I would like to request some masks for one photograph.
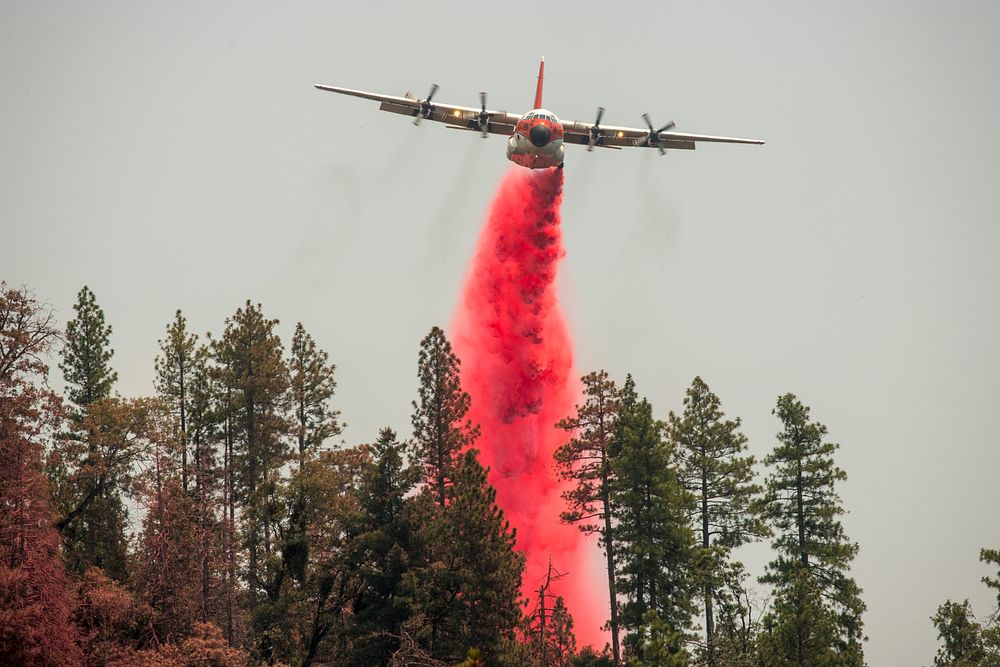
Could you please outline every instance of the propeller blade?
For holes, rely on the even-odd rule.
[[[654,132],[654,129],[652,124],[648,113],[643,113],[642,116],[650,132]]]
[[[484,91],[480,93],[481,109],[481,113],[486,114],[486,105],[487,93]]]
[[[657,135],[658,134],[662,132],[666,131],[675,127],[675,122],[671,121],[666,124],[660,128],[656,130]]]
[[[665,155],[666,151],[662,146],[657,146],[659,151],[660,155]]]
[[[604,107],[599,106],[597,109],[597,113],[595,121],[590,129],[587,148],[588,151],[593,151],[594,146],[600,139],[601,135],[599,126],[605,110]]]
[[[430,102],[440,87],[436,84],[432,84],[428,95],[426,99],[427,102]]]

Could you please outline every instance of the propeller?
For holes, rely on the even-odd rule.
[[[417,115],[414,120],[414,125],[420,125],[423,118],[428,118],[434,110],[434,106],[431,104],[431,100],[440,87],[436,84],[432,84],[428,95],[426,99],[420,101],[420,106]]]
[[[478,117],[478,126],[481,131],[482,138],[488,138],[488,130],[490,115],[486,110],[486,106],[487,92],[480,92],[481,110]]]
[[[605,109],[602,107],[598,107],[595,123],[591,126],[589,132],[590,134],[588,142],[587,150],[592,151],[594,146],[600,142],[601,136],[601,131],[599,125]]]
[[[660,144],[659,134],[675,127],[675,123],[671,121],[658,129],[654,129],[650,117],[648,113],[643,113],[642,117],[646,123],[649,131],[645,140],[645,145],[649,147],[654,147],[658,148],[661,155],[665,154],[665,149]]]

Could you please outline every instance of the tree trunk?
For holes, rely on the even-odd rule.
[[[802,462],[801,457],[797,460],[796,486],[797,506],[797,523],[801,563],[808,568],[808,555],[806,549],[805,530],[804,511],[803,488]]]
[[[607,455],[606,451],[602,451],[602,484],[601,488],[604,523],[603,537],[607,562],[607,572],[609,588],[610,616],[610,625],[612,637],[612,646],[614,665],[618,667],[621,665],[616,577],[614,554],[613,532],[611,520],[611,515]]]
[[[714,592],[710,581],[706,581],[704,588],[706,624],[706,635],[708,666],[715,667],[714,638],[713,597]],[[701,480],[702,492],[701,502],[702,520],[702,547],[707,551],[710,545],[710,531],[708,507],[708,485],[707,472],[703,467]]]

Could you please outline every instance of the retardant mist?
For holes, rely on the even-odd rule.
[[[561,495],[563,488],[553,466],[553,452],[568,436],[554,424],[572,414],[581,390],[574,371],[570,333],[558,304],[554,283],[558,263],[564,255],[560,226],[563,170],[531,171],[517,168],[508,173],[500,185],[481,234],[452,327],[453,346],[460,359],[463,387],[472,397],[469,418],[482,429],[477,445],[483,463],[491,468],[490,479],[497,490],[497,501],[517,531],[517,545],[528,557],[522,591],[530,601],[529,611],[538,605],[538,588],[545,579],[550,558],[555,569],[569,574],[553,584],[549,592],[563,596],[572,615],[578,644],[603,647],[607,638],[601,628],[606,619],[607,593],[600,578],[594,578],[595,548],[576,528],[558,521],[564,505]]]

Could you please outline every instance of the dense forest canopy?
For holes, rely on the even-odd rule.
[[[152,366],[156,394],[127,398],[117,393],[110,323],[92,290],[81,288],[72,319],[63,326],[29,289],[2,284],[0,294],[0,662],[7,664],[100,665],[701,665],[711,667],[864,665],[864,594],[850,573],[859,546],[845,534],[838,486],[848,475],[834,461],[838,447],[800,399],[789,393],[776,399],[777,437],[763,462],[748,454],[740,418],[727,418],[720,400],[701,377],[694,378],[679,409],[662,420],[628,374],[619,385],[606,370],[587,373],[577,409],[558,423],[566,437],[551,463],[565,482],[563,522],[576,525],[601,551],[606,575],[590,583],[603,594],[609,633],[608,646],[578,647],[571,610],[550,586],[561,576],[556,563],[531,599],[521,597],[524,557],[476,450],[478,428],[466,418],[471,399],[459,382],[460,363],[444,331],[434,327],[415,349],[419,390],[412,404],[412,435],[384,428],[363,444],[334,443],[344,424],[336,405],[336,367],[301,322],[287,347],[261,305],[247,301],[221,322],[219,335],[194,333],[180,309],[168,320]],[[1000,552],[983,548],[980,560],[998,571],[982,581],[997,592],[997,607],[978,617],[968,602],[946,601],[927,615],[941,642],[933,665],[1000,666]],[[774,557],[763,572],[750,573],[737,557],[740,545],[769,539]],[[48,379],[53,362],[61,369],[66,391],[55,392]]]

